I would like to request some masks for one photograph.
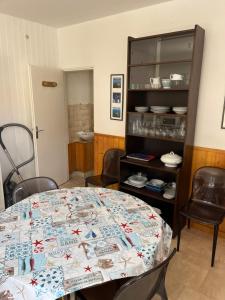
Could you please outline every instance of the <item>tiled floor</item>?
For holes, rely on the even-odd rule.
[[[210,268],[212,237],[207,233],[192,228],[189,230],[185,228],[182,232],[180,250],[174,257],[169,266],[167,274],[166,283],[168,294],[170,300],[225,300],[225,239],[219,238],[217,248],[215,263],[215,268]],[[80,177],[75,177],[67,183],[62,186],[68,188],[75,186],[84,186],[84,180]],[[176,238],[172,242],[172,247],[176,247]],[[161,299],[158,297],[154,297],[154,300]]]

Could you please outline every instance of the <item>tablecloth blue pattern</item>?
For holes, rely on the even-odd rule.
[[[45,299],[46,295],[49,295],[48,299],[55,299],[64,295],[89,286],[120,278],[138,275],[148,270],[168,256],[172,235],[171,229],[159,215],[151,207],[141,200],[133,196],[118,191],[102,188],[75,188],[50,191],[33,195],[14,205],[0,214],[0,276],[3,283],[7,275],[24,284],[26,288],[23,295],[15,292],[13,285],[10,291],[16,299],[23,299],[25,293],[30,294],[30,299]]]

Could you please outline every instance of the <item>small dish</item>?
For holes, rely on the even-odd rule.
[[[187,107],[173,107],[172,110],[177,114],[185,114],[187,111]]]
[[[135,111],[140,112],[146,112],[150,109],[148,107],[144,106],[135,106]]]

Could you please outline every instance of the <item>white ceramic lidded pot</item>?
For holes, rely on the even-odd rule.
[[[160,159],[165,165],[165,166],[170,167],[178,167],[176,166],[182,162],[182,157],[178,155],[171,151],[172,152],[162,155]]]

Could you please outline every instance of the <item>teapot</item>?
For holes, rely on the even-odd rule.
[[[152,77],[151,76],[150,81],[151,88],[159,89],[161,86],[160,77]]]

